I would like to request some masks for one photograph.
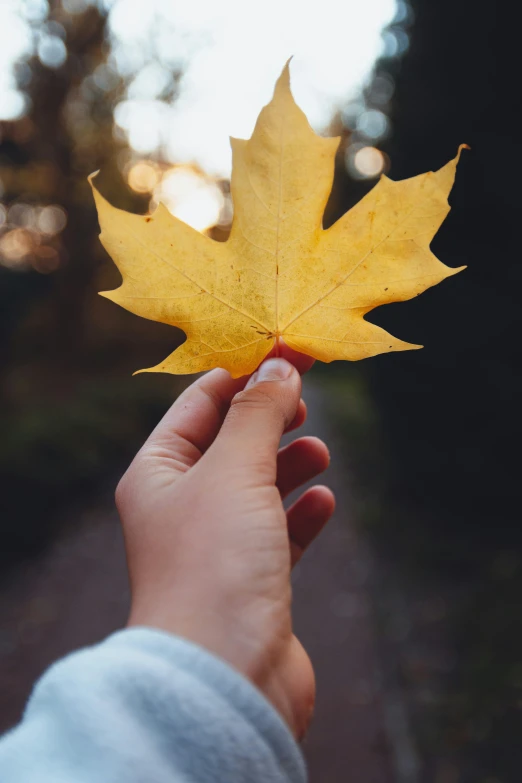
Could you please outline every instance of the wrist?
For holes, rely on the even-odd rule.
[[[233,623],[233,632],[222,620],[221,616],[216,624],[214,616],[198,613],[198,622],[194,623],[194,612],[180,613],[171,611],[151,610],[144,605],[133,604],[127,624],[128,628],[146,628],[159,631],[187,641],[198,646],[230,666],[252,684],[275,708],[296,739],[302,739],[307,729],[313,712],[315,688],[313,671],[308,657],[291,632],[268,643],[245,633],[237,634],[237,623]],[[294,645],[299,647],[299,665],[295,668]],[[308,682],[313,687],[305,687]]]

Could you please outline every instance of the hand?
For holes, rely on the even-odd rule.
[[[116,497],[124,531],[132,591],[132,603],[129,625],[151,626],[185,637],[224,659],[251,680],[275,706],[298,738],[304,735],[313,711],[315,684],[311,661],[292,632],[290,569],[333,513],[334,499],[330,490],[319,485],[307,490],[285,514],[282,498],[328,467],[328,448],[318,438],[304,437],[278,451],[282,433],[301,425],[306,417],[299,372],[288,360],[274,358],[266,360],[252,377],[233,380],[226,371],[215,370],[198,379],[176,401],[139,452],[118,486]],[[283,352],[303,373],[313,361],[284,347]]]

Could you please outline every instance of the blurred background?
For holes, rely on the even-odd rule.
[[[316,720],[305,745],[313,783],[515,783],[522,767],[522,635],[520,628],[522,581],[519,460],[521,433],[520,307],[517,298],[522,272],[517,234],[522,197],[520,187],[518,30],[507,8],[481,0],[324,0],[318,5],[291,0],[266,0],[262,5],[230,0],[148,0],[0,0],[0,731],[17,721],[34,679],[54,659],[81,644],[92,643],[124,623],[128,601],[123,551],[112,499],[113,488],[126,463],[188,379],[164,375],[130,375],[136,368],[154,365],[184,339],[180,331],[133,316],[95,294],[119,285],[119,276],[99,242],[96,214],[86,176],[100,168],[99,189],[117,206],[144,214],[162,200],[172,213],[221,242],[226,239],[232,219],[229,136],[248,137],[286,59],[292,54],[292,90],[317,132],[341,136],[334,187],[324,220],[328,226],[370,189],[383,171],[398,180],[444,165],[463,141],[472,147],[461,161],[449,216],[433,243],[434,252],[449,266],[469,265],[465,273],[411,301],[377,310],[370,317],[402,339],[425,345],[424,351],[391,354],[362,362],[315,367],[304,387],[310,408],[309,431],[329,439],[334,459],[327,478],[340,498],[335,520],[301,564],[295,578],[296,628],[317,666],[319,695]]]

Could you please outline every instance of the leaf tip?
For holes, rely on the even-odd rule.
[[[98,170],[95,171],[88,176],[87,179],[90,185],[94,188],[93,181],[97,176],[100,172],[99,168]]]
[[[295,55],[291,55],[287,60],[283,68],[282,74],[280,75],[286,75],[289,81],[290,77],[290,64],[294,56]]]
[[[456,268],[452,268],[448,267],[448,276],[452,276],[466,269],[467,269],[467,264]]]
[[[133,377],[140,374],[149,373],[161,373],[159,372],[168,373],[172,372],[168,368],[168,364],[164,362],[159,364],[152,367],[144,368],[134,371],[132,374]]]
[[[285,94],[291,93],[290,84],[290,63],[293,57],[293,54],[286,62],[280,75],[276,83],[274,91],[274,97],[281,96]]]
[[[459,145],[457,153],[456,159],[455,159],[457,163],[459,162],[462,151],[463,150],[471,150],[471,148],[468,144],[464,143],[463,143]]]
[[[396,342],[390,341],[391,344],[388,347],[388,352],[384,349],[382,353],[390,352],[388,353],[396,352],[400,352],[423,349],[425,347],[423,345],[415,344],[398,340],[394,341]]]
[[[106,291],[98,292],[98,295],[111,301],[116,302],[115,296],[114,295],[118,289],[111,291]]]

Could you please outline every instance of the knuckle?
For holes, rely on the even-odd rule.
[[[243,409],[246,408],[260,410],[266,410],[266,409],[278,411],[278,407],[274,399],[268,394],[260,388],[251,388],[253,389],[243,390],[235,395],[231,402],[231,409],[239,407]]]
[[[286,425],[285,418],[285,414],[278,402],[274,398],[261,388],[254,388],[244,390],[235,395],[231,402],[230,409],[228,417],[230,421],[241,421],[252,417],[263,418],[267,423],[276,424],[283,429]]]

